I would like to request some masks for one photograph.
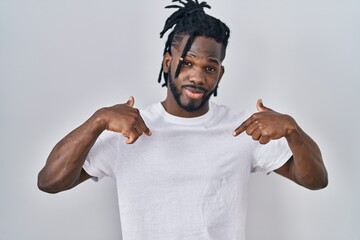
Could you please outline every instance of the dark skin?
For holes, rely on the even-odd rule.
[[[138,109],[134,108],[134,98],[130,97],[126,103],[100,109],[93,114],[86,122],[63,138],[54,148],[50,154],[43,169],[38,174],[38,186],[41,190],[51,193],[55,193],[70,189],[91,177],[82,168],[88,153],[98,137],[105,130],[117,132],[127,138],[127,144],[133,144],[143,134],[151,136],[151,132],[142,118]],[[254,114],[234,130],[233,137],[246,133],[261,144],[267,144],[269,141],[285,137],[287,140],[293,155],[286,164],[276,170],[277,173],[309,189],[319,189],[327,186],[327,174],[318,145],[301,129],[293,118],[285,114],[278,113],[264,106],[261,100],[257,103],[258,112]],[[206,37],[196,37],[184,60],[179,76],[172,81],[179,94],[180,104],[176,101],[173,94],[168,87],[166,99],[162,103],[166,111],[173,115],[181,117],[196,117],[205,114],[209,109],[209,103],[205,98],[217,87],[224,72],[222,64],[223,57],[222,45],[214,40]],[[171,53],[164,54],[163,65],[164,71],[173,77],[187,36],[178,47],[171,47]],[[192,105],[196,110],[190,112],[184,110],[182,106]]]
[[[200,105],[202,101],[218,85],[224,72],[224,68],[222,65],[222,45],[212,39],[203,37],[196,37],[192,45],[184,59],[183,65],[178,77],[174,79],[174,83],[180,92],[181,97],[180,99],[182,104],[186,105],[187,104],[192,103],[196,106]],[[173,94],[170,92],[170,88],[168,85],[167,92],[167,97],[162,103],[167,112],[173,115],[181,117],[197,117],[206,113],[209,109],[209,103],[208,101],[199,109],[193,112],[189,112],[183,109],[176,101]],[[163,68],[165,72],[174,76],[183,49],[188,37],[184,37],[180,46],[171,48],[171,53],[165,53],[163,61]],[[191,88],[191,86],[204,88],[205,92],[195,93]]]
[[[285,137],[293,154],[293,156],[281,167],[274,171],[277,173],[309,189],[315,190],[325,188],[328,183],[327,172],[323,162],[320,150],[316,143],[303,131],[292,117],[288,115],[279,113],[271,109],[264,106],[262,100],[258,100],[257,105],[258,112],[253,114],[251,117],[246,120],[237,128],[235,130],[233,134],[235,137],[242,133],[246,133],[261,144],[266,144],[270,141]]]
[[[134,98],[132,96],[125,104],[118,104],[111,107],[103,108],[95,112],[86,122],[63,138],[54,148],[51,152],[44,167],[38,174],[38,188],[49,193],[55,193],[70,189],[91,177],[84,171],[82,167],[85,161],[87,155],[96,140],[103,131],[107,130],[117,132],[127,138],[127,144],[132,144],[143,134],[151,136],[151,132],[144,122],[140,114],[138,109],[134,108]]]

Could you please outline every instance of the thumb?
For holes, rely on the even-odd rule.
[[[131,96],[130,97],[126,104],[131,107],[135,106],[134,105],[134,98],[135,97]]]
[[[259,99],[257,102],[256,106],[258,111],[260,112],[267,111],[271,111],[271,109],[264,106],[262,99]]]

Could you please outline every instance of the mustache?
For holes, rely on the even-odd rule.
[[[182,88],[191,88],[195,90],[200,91],[204,93],[206,93],[209,91],[203,87],[195,85],[190,85],[190,84],[188,85],[183,85]]]

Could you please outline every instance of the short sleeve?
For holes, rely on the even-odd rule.
[[[259,172],[259,171],[268,173],[277,169],[284,165],[288,161],[292,155],[292,153],[285,138],[270,141],[268,144],[263,145],[257,142],[254,142],[254,147],[252,167],[252,172]]]
[[[99,180],[105,176],[114,177],[113,171],[117,158],[118,147],[120,138],[119,134],[112,132],[105,131],[101,134],[92,147],[88,154],[84,163],[83,168],[90,176],[92,176],[95,181]]]

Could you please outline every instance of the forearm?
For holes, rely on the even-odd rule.
[[[328,183],[327,172],[323,162],[321,152],[319,148],[315,142],[296,124],[295,124],[293,129],[290,130],[286,137],[291,150],[293,153],[293,158],[290,167],[291,167],[290,172],[292,176],[293,180],[301,185],[310,189],[320,189],[326,187]]]
[[[48,192],[53,193],[69,189],[76,185],[80,180],[81,170],[87,155],[93,145],[98,137],[103,131],[105,128],[102,120],[97,112],[81,126],[71,132],[58,143],[51,152],[43,169],[38,173],[38,187],[42,190]]]

